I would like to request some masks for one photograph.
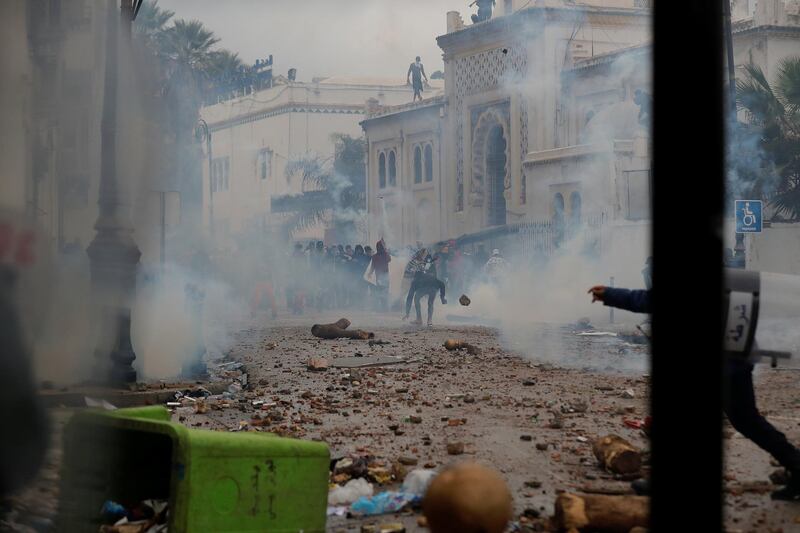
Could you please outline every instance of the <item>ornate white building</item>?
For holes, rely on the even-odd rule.
[[[396,246],[462,237],[462,241],[490,240],[499,235],[518,234],[521,245],[552,247],[552,242],[526,242],[573,228],[605,226],[602,247],[618,251],[624,246],[645,253],[648,249],[651,188],[649,122],[651,66],[650,1],[579,1],[540,0],[531,2],[499,2],[491,20],[466,25],[458,12],[447,13],[448,32],[436,39],[445,56],[445,95],[412,105],[379,108],[362,123],[368,142],[368,208],[371,214],[370,241],[385,235]],[[738,74],[746,63],[759,64],[771,80],[782,58],[800,53],[800,3],[796,0],[735,0],[732,4],[734,55]],[[422,147],[423,164],[436,170],[418,180],[418,147]],[[385,180],[392,157],[396,177]],[[430,164],[423,149],[432,146]]]
[[[213,203],[215,234],[218,244],[251,229],[263,231],[279,222],[281,215],[272,215],[271,200],[302,193],[299,177],[287,181],[284,171],[289,161],[306,155],[319,156],[330,159],[334,154],[334,141],[331,135],[340,133],[360,137],[359,121],[364,118],[368,106],[401,104],[411,100],[411,88],[401,79],[330,77],[304,82],[278,77],[272,87],[246,96],[204,107],[200,113],[212,132],[210,176],[208,163],[203,165],[203,209],[205,225],[209,224],[209,203]],[[320,239],[325,228],[319,226],[309,235]],[[431,80],[432,90],[442,86],[441,80]]]
[[[632,70],[640,73],[626,95],[614,89],[604,98],[578,93],[595,90],[578,88],[585,71],[578,68],[582,61],[601,58],[610,63],[615,52],[648,42],[651,11],[632,1],[571,3],[548,1],[504,3],[488,21],[465,25],[459,13],[448,13],[448,33],[437,38],[445,59],[445,96],[409,106],[379,109],[363,122],[369,145],[368,197],[372,223],[370,240],[386,235],[395,239],[396,245],[450,238],[527,220],[551,218],[557,209],[568,210],[569,201],[580,206],[584,178],[577,175],[583,160],[602,149],[582,145],[577,131],[585,126],[576,119],[590,101],[599,109],[601,104],[630,99],[636,87],[648,92],[646,72],[640,67],[648,62],[632,61]],[[429,180],[424,170],[421,184],[417,176],[418,148],[422,149],[422,163],[435,169]],[[383,173],[389,173],[390,156],[396,160],[396,180],[382,180]],[[563,195],[565,207],[558,208],[553,201]],[[425,149],[431,145],[432,162],[427,164]],[[634,132],[625,132],[629,141],[631,146]],[[609,93],[608,86],[596,90]]]

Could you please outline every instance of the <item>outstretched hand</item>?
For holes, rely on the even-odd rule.
[[[598,286],[594,286],[588,290],[588,293],[592,295],[592,303],[599,301],[604,301],[606,287],[601,285],[596,285]]]

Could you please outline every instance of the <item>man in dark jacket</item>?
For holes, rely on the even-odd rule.
[[[439,292],[442,304],[445,305],[447,302],[445,296],[445,284],[433,275],[421,272],[417,272],[407,294],[406,303],[406,312],[403,320],[408,319],[412,300],[414,301],[416,313],[416,319],[413,323],[418,325],[422,325],[421,314],[421,308],[420,301],[422,297],[428,296],[428,326],[432,325],[433,310],[436,293]]]
[[[772,498],[777,500],[800,501],[800,451],[787,440],[786,436],[769,423],[760,413],[757,408],[752,377],[753,363],[744,358],[729,356],[725,358],[724,375],[729,387],[729,392],[724,402],[724,411],[734,428],[747,438],[772,455],[789,473],[789,482],[784,488],[772,493]],[[592,302],[601,301],[605,305],[640,313],[651,313],[650,290],[633,290],[600,286],[595,286],[588,290],[592,297]]]

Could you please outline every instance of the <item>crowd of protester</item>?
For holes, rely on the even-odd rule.
[[[421,242],[402,250],[390,250],[382,238],[374,246],[358,244],[336,244],[325,246],[324,241],[296,242],[287,253],[283,274],[257,286],[253,297],[252,312],[261,307],[271,309],[273,317],[277,315],[276,291],[285,298],[286,307],[292,314],[299,315],[309,310],[320,311],[335,309],[349,309],[367,311],[381,311],[400,310],[407,299],[406,314],[416,292],[418,297],[429,295],[429,323],[435,294],[431,297],[430,292],[436,293],[441,286],[441,299],[444,304],[444,289],[456,295],[466,291],[471,283],[480,280],[497,282],[503,274],[506,263],[497,249],[490,256],[482,245],[467,253],[450,240],[427,248]],[[394,261],[404,265],[400,290],[401,298],[391,301],[389,266]],[[417,310],[421,305],[416,297]],[[422,321],[418,313],[417,322]]]

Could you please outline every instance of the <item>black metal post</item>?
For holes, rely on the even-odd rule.
[[[722,531],[722,330],[722,228],[723,218],[725,109],[724,97],[722,4],[718,2],[663,2],[655,2],[654,63],[653,252],[652,390],[653,398],[652,455],[652,532],[672,532],[686,530],[686,517],[690,517],[692,531]],[[693,87],[691,99],[679,97],[688,82]]]
[[[96,234],[87,251],[90,261],[91,275],[93,288],[102,308],[101,325],[101,338],[95,352],[96,362],[96,377],[99,381],[113,385],[118,385],[135,382],[137,375],[132,365],[136,357],[131,344],[130,331],[131,316],[130,301],[135,289],[137,267],[141,253],[133,238],[133,228],[127,215],[116,166],[117,105],[118,101],[118,39],[120,26],[129,43],[133,10],[131,0],[121,0],[121,11],[117,12],[115,0],[111,0],[108,9],[106,35],[106,65],[104,83],[104,96],[101,126],[101,177],[98,203],[99,213],[95,226]]]
[[[215,230],[214,225],[213,194],[214,196],[212,169],[212,156],[211,135],[211,131],[207,123],[204,119],[200,118],[197,124],[197,128],[199,131],[199,136],[205,139],[208,164],[209,182],[208,192],[209,196],[209,227],[212,238]]]
[[[735,141],[739,133],[737,115],[736,89],[735,65],[732,34],[732,18],[731,13],[730,0],[722,0],[723,14],[723,24],[725,36],[725,42],[727,66],[727,87],[728,91],[727,101],[729,108],[728,134],[731,141]],[[735,234],[736,243],[734,249],[734,257],[736,264],[744,268],[746,263],[746,251],[743,234]],[[733,147],[734,142],[728,142],[727,146],[729,150]]]

